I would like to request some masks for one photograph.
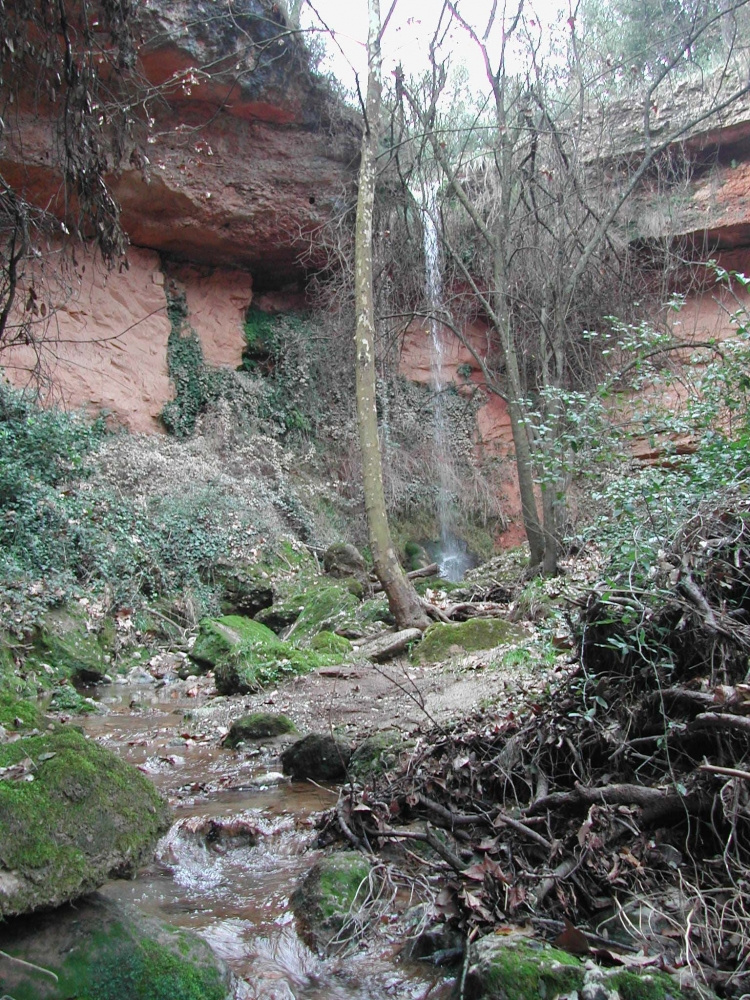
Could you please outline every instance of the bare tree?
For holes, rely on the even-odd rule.
[[[369,536],[376,573],[388,598],[389,606],[399,626],[424,629],[429,623],[429,618],[413,586],[404,573],[393,546],[386,511],[378,430],[376,399],[375,328],[373,284],[373,211],[381,121],[381,25],[379,0],[368,0],[368,74],[364,129],[362,141],[356,221],[354,272],[357,416],[362,460],[364,494]]]

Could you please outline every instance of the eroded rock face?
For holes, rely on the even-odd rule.
[[[344,120],[331,124],[333,102],[320,79],[311,73],[301,41],[287,33],[278,6],[268,0],[239,0],[231,14],[210,0],[150,0],[142,7],[142,44],[138,66],[147,81],[162,89],[160,100],[149,105],[149,123],[121,172],[109,181],[122,210],[122,221],[132,243],[196,263],[246,269],[278,288],[304,273],[299,254],[310,250],[310,235],[339,209],[342,197],[352,189],[358,145],[358,127]],[[0,172],[13,187],[34,202],[65,215],[67,204],[54,158],[56,124],[37,108],[19,108],[0,148]]]

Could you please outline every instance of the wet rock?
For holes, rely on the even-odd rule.
[[[464,622],[454,623],[435,623],[426,630],[421,641],[415,648],[411,658],[418,663],[434,663],[446,660],[452,656],[474,651],[491,649],[504,643],[518,641],[525,636],[523,629],[503,619],[497,618],[473,618]]]
[[[295,732],[296,728],[291,720],[283,714],[265,713],[251,713],[233,721],[223,743],[225,747],[234,748],[240,743],[248,741],[274,737]]]
[[[290,774],[295,780],[304,780],[308,778],[320,781],[335,781],[344,779],[352,751],[349,745],[328,735],[310,734],[287,748],[281,756],[284,774]]]
[[[176,928],[128,907],[95,894],[82,902],[29,918],[17,919],[0,927],[0,982],[4,991],[16,1000],[59,1000],[70,997],[85,997],[89,1000],[199,1000],[227,1000],[232,994],[232,976],[203,939],[191,932]],[[21,959],[17,963],[6,956]]]
[[[336,945],[345,942],[364,928],[369,921],[365,906],[370,895],[371,866],[362,855],[352,852],[340,852],[321,858],[315,864],[292,895],[290,901],[301,935],[309,947],[321,952],[329,951]]]
[[[59,727],[40,735],[30,735],[0,747],[0,782],[0,918],[60,905],[95,889],[112,877],[130,877],[150,856],[159,835],[169,826],[169,810],[153,786],[140,772],[74,729]]]

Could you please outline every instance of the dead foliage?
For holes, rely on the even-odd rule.
[[[637,585],[632,576],[614,586],[593,588],[571,611],[579,649],[568,676],[549,695],[501,717],[487,711],[451,729],[431,731],[391,772],[377,775],[364,787],[352,786],[329,817],[328,826],[362,849],[378,851],[397,843],[403,859],[436,878],[436,915],[468,936],[510,923],[530,922],[564,947],[628,965],[656,965],[731,998],[750,991],[750,706],[747,659],[750,646],[750,504],[740,501],[726,508],[701,511],[676,534],[647,580]]]

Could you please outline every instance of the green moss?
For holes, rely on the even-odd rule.
[[[323,653],[346,655],[352,651],[352,646],[350,641],[344,637],[329,631],[324,630],[314,635],[310,642],[310,648],[315,651]]]
[[[238,615],[232,615],[214,619],[205,619],[200,623],[198,636],[189,655],[195,662],[210,667],[214,667],[230,655],[255,651],[262,654],[281,645],[280,640],[272,631],[260,622]]]
[[[507,642],[514,641],[524,637],[525,633],[517,626],[498,618],[473,618],[461,623],[436,623],[427,629],[422,640],[415,648],[411,657],[417,663],[432,663],[441,662],[461,653],[493,648]]]
[[[163,945],[153,942],[142,941],[126,955],[118,954],[110,955],[92,965],[87,994],[89,1000],[122,1000],[126,997],[130,1000],[225,1000],[228,992],[217,971],[191,965],[186,959],[183,948],[177,948],[183,954],[177,954]]]
[[[468,976],[469,995],[487,1000],[537,1000],[541,997],[552,998],[582,988],[584,979],[584,968],[578,960],[564,951],[546,947],[542,948],[509,942],[498,936],[488,935],[474,946],[474,963]]]
[[[348,913],[358,904],[363,902],[369,888],[370,865],[360,854],[341,854],[329,857],[321,867],[318,880],[319,905],[322,918],[327,921]]]
[[[234,748],[241,742],[272,737],[296,732],[296,726],[286,715],[269,713],[251,713],[233,721],[224,742],[225,747]]]
[[[33,728],[41,725],[43,717],[39,709],[34,703],[17,698],[13,693],[3,692],[0,695],[0,725],[8,729],[27,728]],[[17,724],[19,720],[21,724],[19,728]]]
[[[341,662],[341,654],[321,654],[309,649],[299,649],[293,645],[276,640],[275,646],[265,646],[259,644],[253,648],[239,648],[221,659],[214,668],[215,682],[219,694],[251,693],[271,684],[278,684],[288,677],[301,675],[324,666],[329,666]]]
[[[308,588],[299,598],[302,609],[292,630],[295,640],[312,637],[316,633],[324,630],[329,631],[352,620],[354,613],[359,605],[359,600],[348,588],[345,584],[318,585]]]
[[[21,912],[32,907],[60,904],[104,883],[116,858],[121,857],[120,874],[131,873],[145,860],[159,834],[168,827],[168,809],[153,786],[140,772],[71,728],[61,728],[0,746],[0,767],[9,767],[28,760],[25,771],[34,778],[0,781],[0,841],[3,867],[20,875],[18,887],[0,897],[0,916]]]
[[[303,936],[310,947],[324,949],[335,937],[338,941],[347,938],[356,927],[361,925],[361,909],[369,894],[370,882],[370,866],[362,855],[352,852],[339,852],[319,860],[292,895],[290,902]]]
[[[658,972],[635,972],[626,970],[617,972],[607,977],[606,986],[616,988],[622,1000],[664,1000],[668,997],[673,996],[677,991],[673,982],[666,974]]]
[[[73,678],[93,682],[102,680],[110,666],[107,661],[106,632],[103,643],[101,638],[88,630],[85,614],[75,606],[49,612],[45,617],[44,623],[35,636],[31,663],[45,663],[52,668],[52,678]]]
[[[77,714],[96,712],[96,706],[77,692],[71,684],[64,684],[54,690],[49,703],[49,710],[55,712]]]
[[[31,965],[4,962],[0,976],[15,1000],[60,1000],[74,996],[84,1000],[227,1000],[230,992],[227,972],[204,941],[190,932],[171,927],[162,922],[95,896],[72,908],[64,907],[53,916],[44,914],[33,921],[16,921],[3,944],[5,950]],[[53,972],[59,980],[56,984],[36,970],[38,966]]]

